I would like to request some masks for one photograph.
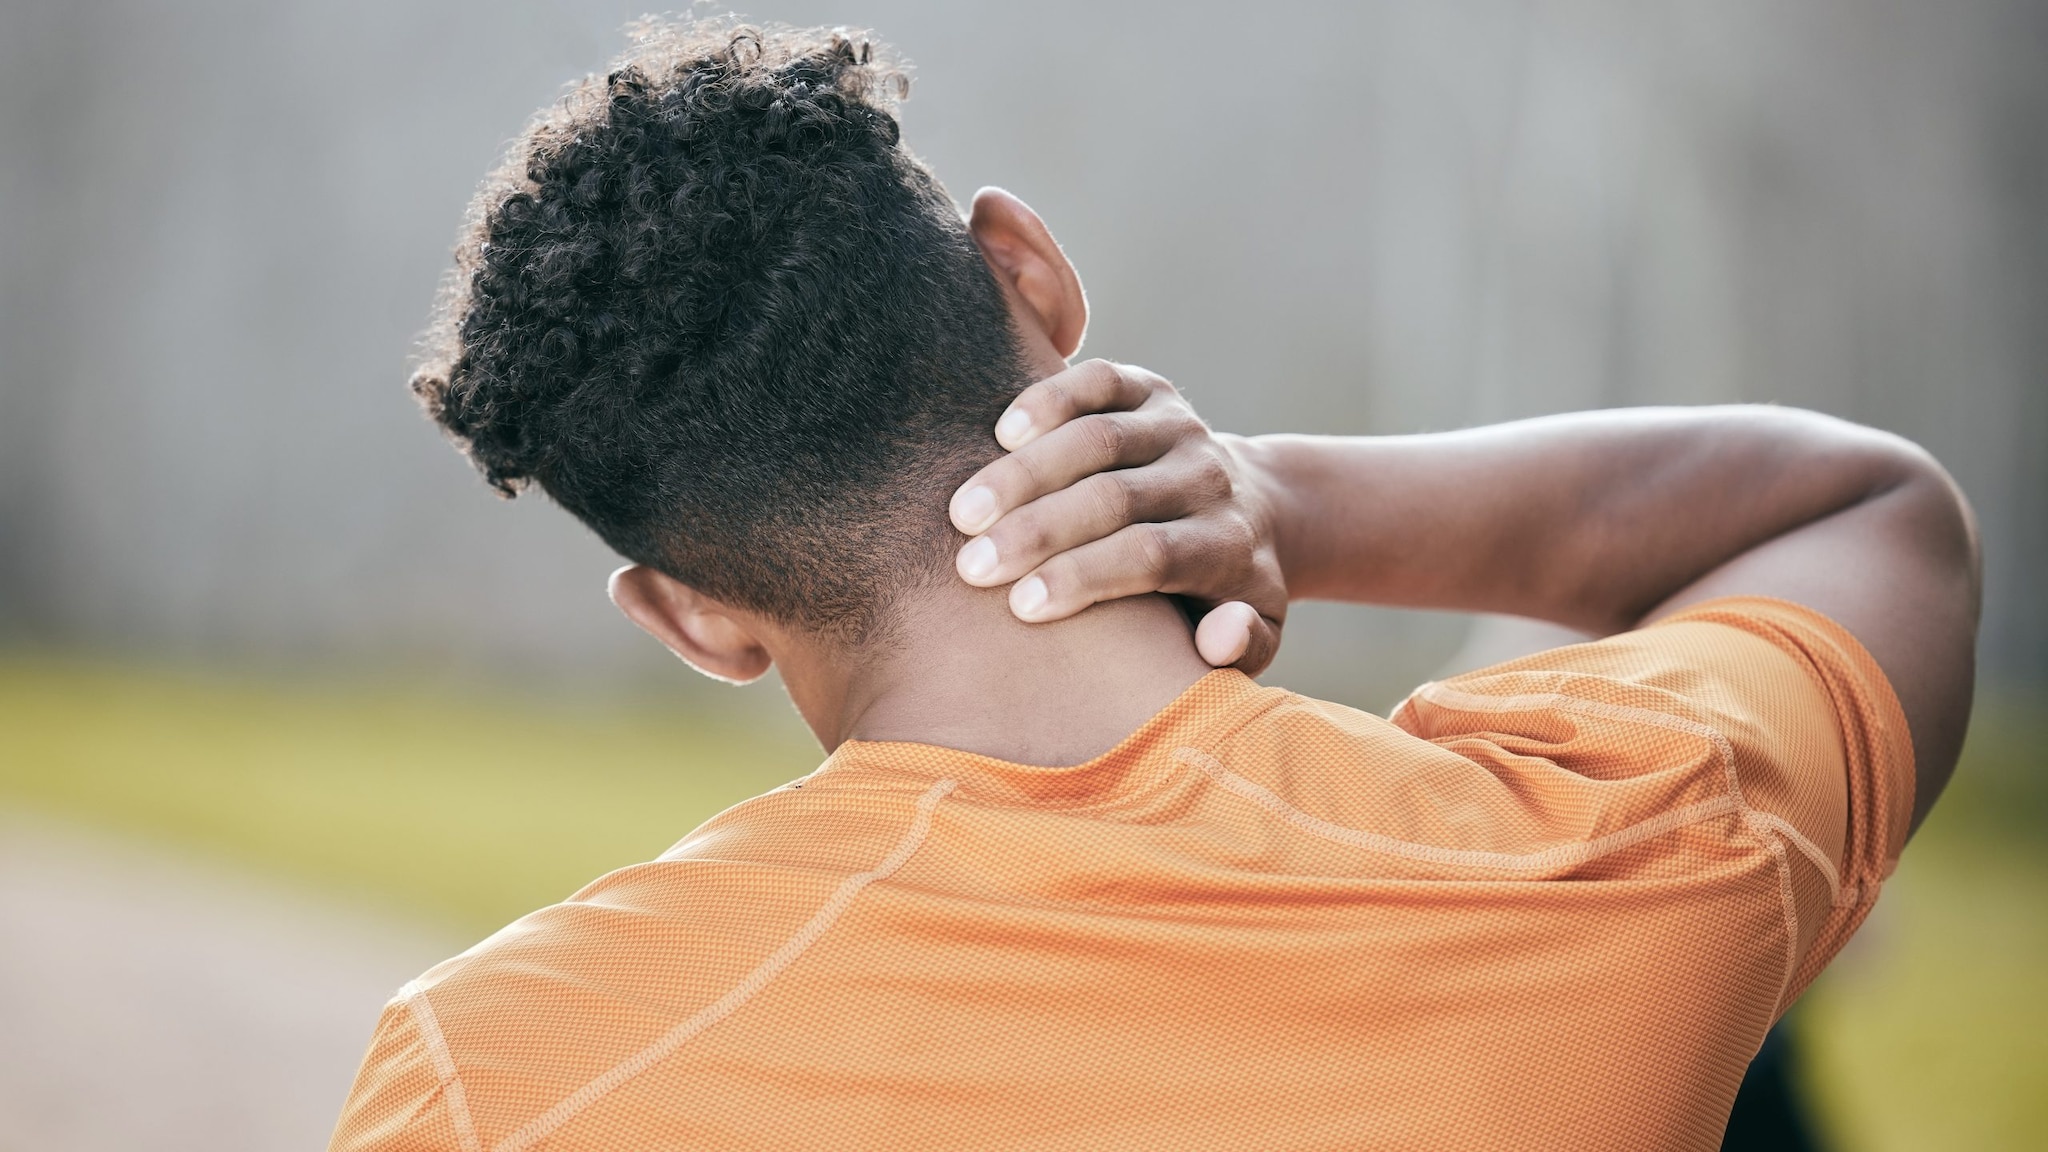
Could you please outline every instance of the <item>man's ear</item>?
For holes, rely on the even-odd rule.
[[[665,574],[644,566],[631,564],[611,574],[608,593],[616,606],[631,620],[697,670],[713,678],[743,685],[761,677],[773,663],[770,654],[746,623],[721,604]]]
[[[1088,320],[1087,302],[1079,276],[1039,216],[1019,198],[999,188],[985,187],[976,192],[967,226],[992,269],[1031,314],[1050,343],[1061,359],[1071,358],[1081,345]]]

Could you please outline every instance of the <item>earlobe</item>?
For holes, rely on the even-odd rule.
[[[744,623],[724,606],[662,572],[640,565],[627,565],[612,574],[608,586],[610,597],[623,614],[702,674],[730,683],[745,684],[762,677],[773,664],[771,655]]]
[[[1087,303],[1079,275],[1039,216],[1022,200],[1001,188],[985,187],[976,193],[968,222],[970,230],[989,264],[1027,310],[1060,358],[1071,358],[1083,343],[1088,319]]]

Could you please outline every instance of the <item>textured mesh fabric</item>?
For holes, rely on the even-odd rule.
[[[1743,1070],[1770,1025],[1856,927],[1898,856],[1912,805],[1911,753],[1904,719],[1885,679],[1853,637],[1820,615],[1783,601],[1721,599],[1645,630],[1542,654],[1421,688],[1386,720],[1216,671],[1105,756],[1072,768],[1027,767],[925,745],[848,742],[811,776],[719,814],[655,861],[616,871],[409,983],[386,1009],[334,1137],[334,1149],[1428,1149],[1714,1149]]]

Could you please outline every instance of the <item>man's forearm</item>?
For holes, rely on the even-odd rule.
[[[1530,616],[1601,634],[1623,631],[1712,597],[1753,594],[1801,603],[1856,638],[1890,683],[1913,739],[1918,817],[1933,803],[1954,764],[1969,714],[1981,567],[1973,518],[1962,491],[1931,455],[1898,437],[1813,413],[1766,407],[1620,410],[1559,416],[1445,434],[1377,438],[1214,434],[1165,380],[1131,367],[1093,360],[1031,385],[997,425],[1006,452],[956,490],[950,514],[970,540],[958,557],[962,577],[981,588],[1012,584],[1011,611],[1027,622],[1062,619],[1107,599],[1163,591],[1209,607],[1196,629],[1195,646],[1207,663],[1258,673],[1274,656],[1289,600],[1318,598]]]
[[[1808,412],[1747,407],[1620,410],[1549,417],[1458,432],[1398,437],[1259,436],[1239,443],[1271,502],[1275,541],[1291,597],[1516,614],[1545,619],[1604,634],[1631,627],[1654,607],[1701,576],[1753,547],[1883,493],[1911,475],[1910,448],[1881,433]]]

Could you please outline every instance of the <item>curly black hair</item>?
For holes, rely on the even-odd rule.
[[[429,412],[506,496],[533,480],[620,553],[724,600],[806,628],[863,642],[900,592],[932,578],[957,540],[945,520],[945,491],[998,452],[990,428],[1027,379],[1001,291],[943,186],[903,145],[893,109],[908,83],[871,42],[846,32],[659,20],[638,26],[633,47],[604,77],[589,76],[531,124],[476,199],[439,317],[411,386]]]

